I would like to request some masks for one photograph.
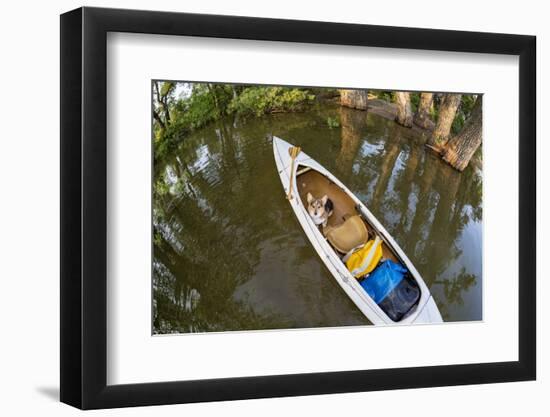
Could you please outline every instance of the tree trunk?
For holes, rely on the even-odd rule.
[[[164,115],[166,124],[169,125],[171,121],[169,106],[166,100],[165,98],[165,100],[162,104],[164,111]]]
[[[432,104],[433,98],[433,93],[421,93],[418,108],[414,117],[414,122],[416,125],[425,129],[434,129],[434,124],[430,117],[430,109]]]
[[[164,116],[164,125],[166,126],[170,124],[171,120],[168,100],[170,92],[174,87],[174,83],[168,82],[164,82],[160,88],[158,82],[154,81],[157,97],[157,101],[162,109]]]
[[[396,102],[398,107],[397,114],[395,119],[397,123],[403,126],[408,127],[412,127],[413,123],[413,118],[410,101],[410,94],[407,92],[395,92]]]
[[[162,130],[165,130],[166,127],[165,124],[156,110],[153,110],[153,115],[155,120],[157,121],[159,125]]]
[[[157,110],[157,106],[159,111],[161,108],[166,116],[166,110],[164,102],[162,101],[162,97],[160,92],[160,88],[158,82],[154,80],[153,84],[154,90],[154,94],[156,98],[156,105],[153,110],[153,116],[160,126],[162,130],[165,130],[167,125],[170,121],[168,117],[168,119],[162,120],[161,116]]]
[[[446,94],[443,99],[440,106],[438,119],[431,137],[428,141],[428,145],[429,145],[438,151],[445,145],[449,137],[451,129],[456,113],[461,101],[461,94]]]
[[[482,96],[480,95],[477,99],[469,119],[466,122],[462,130],[457,135],[450,139],[441,151],[442,158],[457,170],[462,171],[466,168],[470,160],[475,152],[481,144],[482,140]]]
[[[342,106],[356,109],[361,110],[367,110],[368,102],[368,90],[355,90],[341,89],[340,92],[340,102]]]

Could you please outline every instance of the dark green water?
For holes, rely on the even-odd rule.
[[[171,157],[155,165],[153,288],[153,333],[192,332],[355,325],[369,323],[336,283],[308,241],[285,198],[273,157],[271,138],[275,135],[297,145],[332,172],[360,198],[393,236],[418,269],[432,293],[445,321],[481,320],[482,316],[482,190],[480,169],[470,166],[462,173],[458,173],[424,149],[417,134],[375,114],[326,105],[301,114],[281,114],[255,119],[218,122],[187,137]],[[340,127],[328,128],[328,116],[339,120]]]

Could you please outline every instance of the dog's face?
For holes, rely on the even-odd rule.
[[[308,207],[308,211],[311,216],[317,218],[325,216],[325,206],[327,202],[328,197],[325,195],[319,199],[314,198],[311,193],[307,194]]]

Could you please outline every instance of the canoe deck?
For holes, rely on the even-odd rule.
[[[301,200],[304,207],[308,207],[307,194],[310,193],[316,198],[320,198],[326,194],[332,201],[334,205],[333,215],[329,217],[328,226],[333,227],[337,226],[343,223],[348,216],[360,214],[356,211],[355,203],[342,189],[316,170],[310,170],[297,176],[296,181]],[[382,247],[383,258],[398,262],[397,257],[384,241]],[[365,222],[370,235],[373,236],[375,232],[371,225]]]

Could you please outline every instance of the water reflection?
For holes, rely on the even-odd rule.
[[[445,320],[481,320],[481,174],[472,167],[460,174],[423,149],[421,140],[411,131],[376,115],[340,107],[324,106],[302,114],[279,114],[258,119],[221,121],[189,136],[171,157],[155,166],[153,287],[154,331],[158,333],[353,325],[369,323],[334,281],[307,240],[284,197],[273,159],[271,137],[275,135],[300,145],[305,151],[338,176],[371,209],[409,256],[430,288]],[[341,128],[328,128],[326,117],[339,118]]]

